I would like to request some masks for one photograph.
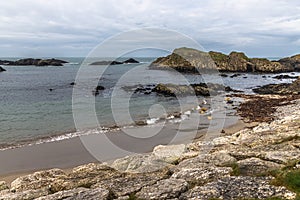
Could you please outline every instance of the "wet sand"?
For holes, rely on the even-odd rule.
[[[54,142],[28,146],[0,151],[0,158],[1,162],[0,167],[0,179],[8,182],[9,183],[16,178],[36,171],[54,168],[58,168],[67,170],[80,165],[95,162],[105,162],[131,154],[132,152],[141,153],[151,152],[155,146],[162,144],[191,143],[191,134],[197,133],[193,139],[202,138],[208,132],[204,129],[200,130],[194,130],[193,127],[179,127],[176,125],[166,125],[158,134],[145,138],[152,132],[155,127],[150,127],[132,128],[132,137],[122,131],[117,131],[112,133],[91,135],[73,138],[65,140]],[[224,129],[222,123],[219,123],[218,118],[213,122],[222,126],[225,132],[227,134],[235,132],[245,127],[245,124],[239,120],[234,116],[226,118]],[[221,130],[216,127],[216,131],[218,132]],[[138,137],[134,137],[138,134]]]

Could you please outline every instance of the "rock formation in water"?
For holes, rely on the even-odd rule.
[[[24,59],[21,59],[16,61],[0,60],[0,65],[5,65],[22,66],[31,66],[29,65],[36,66],[64,66],[62,65],[69,62],[66,61],[57,59],[51,58],[53,59],[39,59],[28,58]]]
[[[114,65],[129,64],[133,64],[138,63],[140,62],[132,58],[131,58],[129,59],[128,59],[122,62],[118,61],[97,61],[90,64],[91,65]]]
[[[291,83],[274,84],[270,84],[253,89],[254,92],[260,94],[277,94],[281,95],[294,94],[300,94],[300,77],[298,77],[298,79]]]
[[[277,61],[271,61],[267,59],[263,58],[248,58],[244,53],[240,52],[232,52],[228,55],[218,52],[211,51],[207,53],[193,49],[187,48],[174,49],[173,53],[165,57],[161,57],[155,60],[150,66],[150,68],[155,69],[172,69],[176,70],[180,72],[191,73],[198,72],[199,69],[202,70],[206,69],[211,70],[217,70],[223,72],[253,72],[274,73],[283,72],[300,71],[300,55],[293,56],[289,58],[285,58]]]
[[[2,67],[0,66],[0,72],[7,71]]]

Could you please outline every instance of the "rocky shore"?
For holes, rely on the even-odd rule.
[[[53,66],[64,66],[62,65],[69,62],[66,61],[57,59],[51,58],[53,59],[42,59],[24,58],[26,59],[21,59],[16,61],[2,60],[0,60],[0,65],[18,66]]]
[[[271,61],[265,58],[249,58],[242,52],[232,52],[228,55],[218,52],[211,51],[209,52],[204,52],[189,48],[178,48],[173,51],[173,53],[165,57],[161,57],[157,59],[151,64],[150,68],[155,69],[174,69],[180,72],[191,73],[199,73],[198,70],[218,70],[221,72],[249,72],[272,73],[289,72],[296,71],[300,71],[300,55],[296,55],[291,57],[285,58],[275,61]]]
[[[246,128],[233,134],[222,131],[221,136],[208,141],[199,140],[187,145],[182,144],[176,145],[160,145],[154,148],[152,153],[129,156],[115,160],[112,164],[102,163],[93,163],[77,167],[68,172],[58,169],[47,170],[20,177],[9,184],[3,181],[0,182],[0,200],[23,199],[55,200],[62,199],[208,199],[299,199],[300,189],[300,95],[287,96],[283,95],[243,95],[238,95],[246,100],[240,107],[238,112],[248,124]]]

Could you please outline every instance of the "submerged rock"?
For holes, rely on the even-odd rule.
[[[0,65],[0,72],[2,72],[7,71],[2,67]]]

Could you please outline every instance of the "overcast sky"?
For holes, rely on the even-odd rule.
[[[85,56],[97,45],[109,37],[122,32],[145,27],[167,28],[183,33],[199,42],[207,50],[215,50],[227,53],[233,50],[243,51],[250,56],[285,56],[300,53],[300,0],[191,0],[160,0],[42,0],[9,0],[0,2],[0,57],[13,56],[31,57],[46,56]]]

